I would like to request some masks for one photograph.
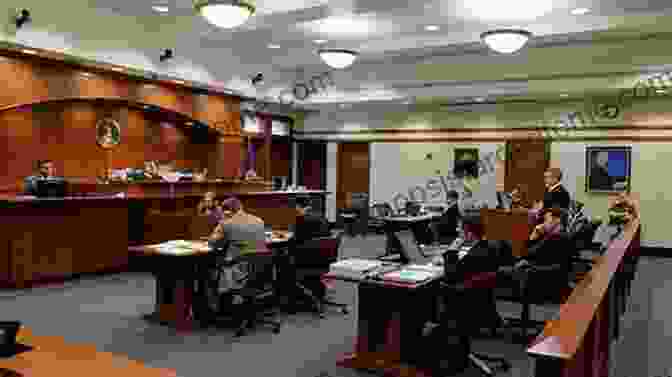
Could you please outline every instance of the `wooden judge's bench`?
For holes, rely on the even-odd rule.
[[[271,191],[271,184],[263,181],[216,180],[203,182],[152,182],[100,184],[78,183],[70,184],[70,196],[63,198],[39,198],[17,195],[0,195],[0,225],[3,229],[0,241],[0,287],[28,287],[39,281],[64,279],[78,274],[123,269],[128,265],[128,246],[160,242],[175,239],[188,239],[209,229],[194,230],[192,224],[201,222],[193,221],[198,203],[205,192],[213,191],[220,200],[234,195],[240,199],[246,211],[263,219],[266,224],[276,229],[286,229],[295,222],[297,214],[294,203],[296,196],[308,196],[315,199],[317,208],[323,208],[324,198],[327,193],[323,191]]]

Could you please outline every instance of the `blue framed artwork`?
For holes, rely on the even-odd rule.
[[[586,147],[586,192],[620,192],[629,191],[631,174],[631,147],[610,147]]]

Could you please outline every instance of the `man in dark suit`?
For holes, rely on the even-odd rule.
[[[544,181],[546,189],[544,196],[543,208],[551,208],[555,207],[567,210],[570,204],[570,196],[568,192],[560,182],[562,178],[562,171],[558,168],[548,168],[544,174]]]
[[[53,161],[49,160],[38,160],[36,164],[36,169],[37,171],[35,175],[29,176],[24,179],[24,192],[29,195],[37,195],[37,182],[41,180],[51,180],[49,179],[58,180],[63,178],[56,177],[55,173],[55,169]]]
[[[592,161],[592,165],[589,180],[589,188],[597,190],[613,190],[615,181],[614,178],[609,175],[608,166],[608,162],[609,156],[607,151],[599,151],[594,153],[594,157]]]
[[[295,242],[299,243],[314,238],[330,236],[330,232],[329,225],[325,218],[313,212],[311,207],[309,198],[297,197],[296,200],[296,206],[298,213],[296,223],[292,228]]]
[[[457,191],[452,190],[446,193],[448,206],[449,206],[441,216],[435,225],[435,231],[440,244],[450,244],[458,235],[458,227],[460,218],[460,214],[458,205],[459,195]]]

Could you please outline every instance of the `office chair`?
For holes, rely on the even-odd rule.
[[[471,341],[474,332],[478,331],[479,324],[474,323],[473,310],[478,307],[482,298],[487,297],[497,284],[496,272],[483,272],[473,274],[457,281],[449,278],[441,283],[442,292],[441,297],[444,301],[444,307],[452,308],[443,313],[440,326],[456,331],[461,339],[461,343],[464,348],[466,360],[457,362],[459,366],[463,365],[467,367],[470,365],[478,369],[484,376],[493,376],[500,370],[506,372],[511,368],[511,364],[504,358],[472,352]],[[444,366],[438,365],[435,375],[445,374]],[[449,373],[460,372],[451,368]],[[447,360],[448,366],[455,361]],[[493,368],[488,363],[496,364]]]
[[[573,229],[570,229],[570,239],[573,251],[572,260],[572,264],[573,282],[578,283],[593,266],[593,258],[587,257],[584,254],[588,253],[595,254],[599,253],[599,244],[594,244],[593,239],[597,230],[602,224],[602,220],[596,220],[590,221],[586,220],[574,225]]]
[[[281,321],[265,318],[269,316],[278,316],[277,304],[269,309],[264,302],[276,298],[276,290],[274,285],[262,280],[268,276],[262,267],[272,262],[272,255],[266,255],[246,254],[230,260],[225,258],[228,245],[214,249],[217,254],[214,268],[216,273],[210,289],[216,289],[225,270],[236,266],[243,267],[247,270],[237,281],[243,287],[227,290],[220,295],[220,312],[210,321],[217,322],[221,319],[233,319],[237,326],[234,337],[244,336],[248,328],[254,328],[258,324],[265,324],[271,326],[274,333],[279,333],[281,326]],[[230,299],[237,296],[243,299],[240,304],[232,304]],[[230,308],[231,313],[224,312]]]
[[[513,283],[513,295],[497,295],[497,299],[507,301],[519,303],[521,307],[520,318],[504,318],[504,324],[508,327],[520,327],[522,335],[521,340],[527,342],[530,328],[541,329],[546,321],[538,321],[530,319],[530,309],[532,305],[543,305],[551,303],[556,304],[564,302],[569,292],[569,279],[572,260],[574,254],[571,241],[568,234],[564,234],[560,240],[546,241],[550,243],[546,247],[553,247],[554,251],[545,252],[561,254],[566,257],[554,263],[541,265],[533,263],[524,268],[516,268],[512,266],[503,266],[499,268],[497,273],[498,287],[504,287]]]
[[[294,290],[300,292],[304,297],[308,299],[316,313],[322,318],[324,318],[324,305],[340,307],[342,314],[348,314],[348,305],[334,302],[327,299],[327,295],[326,288],[321,280],[323,275],[329,272],[331,264],[337,262],[339,258],[339,252],[341,241],[343,236],[343,232],[336,232],[328,237],[315,238],[290,246],[289,254],[290,258],[290,265],[293,269]]]
[[[379,234],[384,232],[385,223],[384,218],[391,216],[394,212],[392,208],[389,203],[375,203],[370,207],[368,223],[368,228],[373,230]]]
[[[343,209],[339,215],[339,216],[343,222],[346,234],[353,237],[356,235],[366,235],[367,231],[369,211],[368,198],[369,200],[368,193],[358,193],[348,193],[348,208]]]

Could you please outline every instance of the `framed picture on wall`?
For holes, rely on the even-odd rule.
[[[476,178],[478,175],[478,161],[479,157],[477,148],[456,148],[454,151],[454,167],[453,172],[456,177],[462,178],[468,176]]]
[[[586,192],[618,192],[629,191],[630,186],[631,168],[631,147],[624,146],[620,147],[586,147]]]

